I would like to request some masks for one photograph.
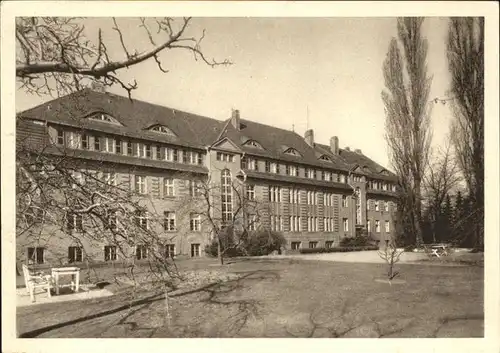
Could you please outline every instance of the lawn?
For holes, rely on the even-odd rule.
[[[220,283],[204,284],[192,290],[174,293],[170,299],[171,323],[166,325],[164,303],[161,294],[143,290],[134,298],[125,290],[114,296],[84,301],[47,304],[18,308],[17,313],[18,334],[25,337],[67,338],[130,337],[483,337],[483,266],[452,266],[401,264],[398,268],[405,283],[391,285],[374,281],[384,275],[385,265],[316,261],[255,259],[246,261],[238,260],[221,268],[214,266],[215,262],[180,264],[182,269],[224,272],[237,278]]]

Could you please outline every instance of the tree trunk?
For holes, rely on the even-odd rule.
[[[223,255],[222,250],[222,246],[220,236],[218,236],[218,242],[217,246],[218,252],[218,258],[221,265],[225,264],[224,263]]]

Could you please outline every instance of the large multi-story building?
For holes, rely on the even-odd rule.
[[[306,130],[304,137],[294,132],[240,118],[239,111],[233,110],[228,120],[221,121],[100,91],[86,89],[43,104],[18,114],[17,138],[33,145],[64,147],[79,164],[89,167],[94,163],[116,182],[126,185],[154,201],[155,208],[168,219],[164,231],[167,245],[171,255],[202,256],[210,237],[200,218],[201,210],[184,208],[185,196],[193,194],[193,178],[200,179],[221,180],[221,194],[228,190],[223,185],[235,179],[240,180],[246,196],[267,205],[252,229],[260,227],[282,232],[287,240],[286,249],[298,249],[302,247],[331,247],[337,245],[343,237],[354,236],[357,230],[364,229],[384,244],[394,230],[396,176],[367,157],[359,149],[339,148],[339,138],[333,135],[328,145],[315,142],[313,130]],[[69,239],[66,244],[59,236],[56,244],[47,243],[34,245],[22,237],[17,237],[18,258],[35,257],[39,263],[49,262],[58,255],[51,248],[65,249],[73,262],[83,261],[80,254],[67,249],[74,247]],[[216,200],[226,203],[214,209],[219,210],[221,219],[230,219],[235,199],[223,196]],[[111,259],[105,244],[90,251],[103,260]]]

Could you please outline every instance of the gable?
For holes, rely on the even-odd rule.
[[[227,138],[225,138],[217,142],[212,145],[212,148],[238,152],[240,151],[239,147],[230,140]]]

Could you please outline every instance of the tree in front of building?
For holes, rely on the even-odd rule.
[[[454,119],[452,123],[452,134],[455,151],[460,169],[464,177],[470,198],[471,206],[471,214],[467,221],[475,226],[470,236],[475,247],[480,248],[484,247],[484,17],[471,17],[461,18],[457,17],[450,19],[449,25],[447,49],[448,63],[451,76],[450,102],[453,111]]]
[[[429,114],[429,94],[431,79],[427,73],[427,65],[426,61],[428,46],[427,41],[422,37],[421,30],[423,18],[398,18],[397,23],[398,38],[392,38],[383,67],[383,71],[386,89],[382,93],[382,98],[385,106],[386,118],[386,139],[389,149],[390,161],[399,179],[399,185],[401,192],[401,221],[405,227],[404,236],[410,238],[406,241],[418,245],[422,243],[422,185],[428,160],[431,137]]]
[[[154,62],[160,72],[168,73],[169,60],[173,52],[183,52],[193,55],[193,58],[213,67],[220,65],[230,65],[229,60],[214,60],[207,57],[201,47],[206,31],[196,34],[190,32],[190,25],[193,21],[191,17],[177,18],[135,18],[119,19],[115,18],[91,19],[67,17],[16,17],[16,77],[24,91],[41,95],[57,95],[69,93],[95,83],[106,86],[118,85],[129,93],[138,87],[137,81],[128,82],[119,75],[122,71],[149,61]],[[100,27],[93,33],[89,32],[97,21]]]

